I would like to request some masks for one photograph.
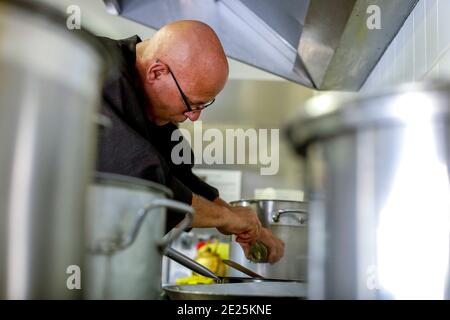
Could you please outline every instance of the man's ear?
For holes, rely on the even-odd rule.
[[[169,71],[166,65],[160,62],[161,61],[156,61],[151,64],[147,67],[146,76],[146,82],[150,84],[152,84],[156,81],[160,79],[161,76],[168,73]]]

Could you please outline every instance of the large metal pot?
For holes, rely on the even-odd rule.
[[[163,186],[144,180],[112,174],[100,173],[96,175],[96,181],[90,187],[87,218],[88,253],[87,260],[87,280],[84,286],[85,298],[90,299],[158,299],[161,294],[161,283],[162,253],[172,240],[191,224],[193,211],[192,207],[166,198],[172,196],[171,191]],[[188,214],[176,229],[162,240],[165,230],[166,208]]]
[[[271,282],[234,283],[222,284],[190,285],[168,285],[163,287],[170,300],[256,300],[260,301],[267,300],[271,301],[275,299],[289,300],[293,299],[297,300],[301,299],[305,299],[307,290],[306,284],[298,282],[278,282],[275,281]]]
[[[100,77],[105,55],[101,54],[92,37],[82,30],[71,31],[66,28],[66,16],[30,1],[0,1],[0,237],[0,299],[58,299],[79,298],[81,292],[78,286],[83,259],[84,246],[83,225],[84,198],[89,176],[94,164],[96,134],[93,121],[98,105],[101,82]]]
[[[307,210],[306,203],[294,201],[270,200],[241,200],[230,203],[234,206],[250,206],[255,210],[263,226],[269,229],[279,238],[285,243],[285,252],[283,258],[275,264],[263,263],[252,263],[246,258],[240,245],[235,241],[234,236],[230,248],[230,259],[235,261],[247,268],[250,269],[264,277],[277,279],[296,280],[304,281],[306,279],[307,263]],[[229,274],[233,276],[239,276],[243,274],[238,271],[233,269],[229,269]]]
[[[309,203],[309,299],[436,299],[449,298],[450,193],[448,171],[450,160],[450,84],[429,83],[406,86],[381,94],[350,99],[346,98],[340,102],[332,97],[319,97],[309,102],[303,110],[303,115],[290,124],[288,132],[291,141],[300,153],[306,154],[307,164]]]
[[[251,277],[223,277],[219,276],[204,266],[172,248],[165,249],[165,255],[184,266],[201,275],[215,279],[216,284],[200,285],[167,285],[162,288],[171,300],[196,300],[205,299],[209,300],[222,299],[270,299],[279,298],[281,299],[292,298],[296,299],[305,298],[306,294],[305,284],[296,281],[273,279],[263,278],[259,277],[255,278]]]

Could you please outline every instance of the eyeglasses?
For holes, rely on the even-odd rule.
[[[215,102],[215,98],[214,98],[210,101],[202,104],[192,105],[189,102],[189,100],[182,90],[175,76],[171,70],[169,66],[167,66],[170,73],[179,91],[185,105],[189,113],[190,112],[198,112],[208,107],[214,103]],[[157,60],[157,62],[159,61],[161,60]]]

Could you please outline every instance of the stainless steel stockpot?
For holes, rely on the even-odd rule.
[[[86,222],[88,242],[87,253],[87,279],[84,285],[84,297],[88,299],[158,299],[162,291],[161,286],[162,254],[171,241],[179,235],[192,221],[193,209],[188,205],[169,199],[172,195],[171,191],[165,187],[149,181],[114,174],[98,173],[94,183],[90,186]],[[172,232],[165,235],[166,208],[187,214],[185,218]]]
[[[264,277],[278,279],[294,280],[305,281],[307,274],[307,204],[303,202],[278,200],[242,200],[232,202],[231,205],[236,206],[250,206],[255,210],[263,226],[269,229],[279,238],[285,243],[285,250],[283,258],[279,261],[273,264],[267,263],[253,263],[246,258],[242,249],[236,241],[232,241],[230,247],[230,259],[235,261],[249,269],[250,269]],[[233,276],[239,276],[243,274],[238,271],[230,268],[229,273]]]

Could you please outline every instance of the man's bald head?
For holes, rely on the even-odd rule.
[[[223,89],[228,77],[228,63],[225,53],[218,37],[211,27],[201,22],[192,20],[181,20],[166,25],[157,31],[153,37],[139,44],[137,48],[137,64],[141,77],[145,80],[153,69],[155,62],[159,61],[168,66],[174,74],[186,96],[194,103],[213,98]],[[148,90],[149,98],[154,101],[160,98]]]
[[[228,64],[225,53],[218,37],[211,27],[199,21],[189,20],[180,20],[166,25],[156,32],[152,38],[144,42],[145,46],[144,50],[138,53],[143,61],[150,62],[155,59],[160,59],[162,62],[167,63],[179,78],[184,78],[194,86],[199,84],[203,86],[207,84],[214,84],[220,88],[216,88],[216,95],[223,88],[228,76]]]

